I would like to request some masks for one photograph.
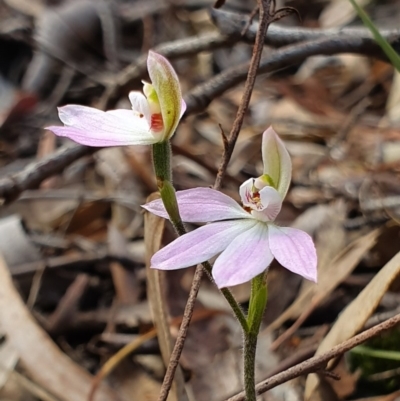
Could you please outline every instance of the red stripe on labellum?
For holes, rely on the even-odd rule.
[[[156,113],[151,115],[151,120],[150,129],[155,132],[158,132],[163,130],[163,123],[162,114],[160,113]]]

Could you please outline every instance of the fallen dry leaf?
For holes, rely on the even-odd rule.
[[[336,345],[352,337],[361,330],[378,305],[391,284],[396,279],[400,273],[400,251],[386,264],[357,297],[341,314],[330,331],[321,343],[315,355],[321,355]],[[307,379],[305,391],[305,400],[312,400],[312,395],[318,385],[318,377],[315,375],[309,375]]]
[[[169,361],[172,351],[172,338],[171,336],[165,297],[165,283],[163,286],[163,278],[164,272],[150,268],[150,260],[153,254],[161,248],[162,244],[162,238],[166,220],[147,212],[145,212],[145,231],[144,235],[146,250],[147,293],[153,317],[154,324],[157,331],[157,335],[161,351],[165,366],[168,366]],[[174,384],[172,388],[168,399],[171,401],[188,401],[188,397],[186,393],[184,380],[182,372],[178,365],[175,377]],[[148,197],[146,203],[158,198],[158,194],[153,194]]]
[[[48,335],[38,326],[23,303],[12,282],[6,262],[0,254],[0,329],[7,337],[9,343],[18,353],[21,363],[30,376],[40,385],[63,401],[86,401],[93,377],[87,372],[75,363],[55,345]],[[114,401],[121,400],[119,396],[106,386],[102,386],[99,390],[96,401]]]

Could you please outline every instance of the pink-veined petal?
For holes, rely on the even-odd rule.
[[[106,146],[139,145],[145,145],[155,143],[154,137],[150,134],[147,122],[142,118],[137,117],[131,110],[114,110],[105,112],[89,107],[77,105],[68,105],[63,107],[59,108],[59,115],[60,119],[65,125],[64,127],[52,126],[47,128],[59,136],[64,136],[83,145],[99,147]]]
[[[166,58],[150,50],[147,63],[149,75],[153,86],[157,94],[163,119],[164,127],[164,136],[163,140],[169,139],[174,133],[179,122],[182,112],[182,95],[179,81],[175,71],[172,66]]]
[[[228,196],[219,191],[209,188],[201,188],[201,187],[176,192],[179,209],[182,220],[186,222],[208,222],[232,219],[252,219],[252,216],[240,207],[238,203]],[[168,218],[168,215],[160,198],[141,206],[150,212],[164,218]]]
[[[129,93],[129,99],[131,103],[132,107],[132,109],[138,113],[143,115],[146,120],[149,127],[150,127],[151,121],[151,113],[149,107],[148,102],[145,96],[140,92],[136,91],[133,91]]]
[[[221,252],[237,236],[253,227],[257,222],[254,220],[241,220],[237,221],[229,221],[212,223],[199,228],[178,238],[152,256],[150,267],[163,270],[173,270],[192,266],[205,261]]]
[[[316,282],[317,280],[317,257],[314,244],[310,236],[303,231],[292,228],[283,228],[270,224],[268,226],[270,250],[279,263],[284,267],[293,272],[300,275],[309,280]]]
[[[265,271],[273,260],[273,256],[269,249],[268,238],[268,229],[266,224],[258,222],[255,226],[235,238],[216,260],[212,270],[212,274],[219,288],[237,285],[248,281]]]
[[[239,187],[239,192],[241,199],[243,205],[252,208],[254,207],[253,195],[254,181],[254,180],[255,179],[251,178],[247,180]]]
[[[273,128],[269,127],[263,134],[262,143],[262,155],[264,167],[264,174],[268,174],[272,179],[276,188],[281,195],[282,199],[284,199],[289,188],[291,179],[292,167],[290,156],[283,142]]]

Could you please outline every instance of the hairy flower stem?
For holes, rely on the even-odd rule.
[[[163,142],[157,143],[152,146],[152,157],[157,183],[161,198],[172,223],[178,235],[182,235],[186,233],[186,231],[180,216],[178,205],[176,198],[175,190],[172,183],[171,154],[171,146],[169,141],[165,141]]]
[[[246,397],[246,401],[256,401],[255,378],[255,366],[256,354],[257,338],[257,334],[247,333],[244,339],[244,386]]]
[[[152,145],[152,157],[154,169],[157,181],[158,182],[168,181],[172,183],[171,155],[172,155],[170,141],[162,141],[164,142],[159,142]]]
[[[247,318],[248,328],[248,332],[244,331],[244,382],[246,398],[246,401],[256,401],[255,378],[255,364],[257,341],[259,331],[267,301],[267,289],[265,281],[265,274],[263,273],[253,279],[251,285],[251,293],[249,305],[249,309]]]

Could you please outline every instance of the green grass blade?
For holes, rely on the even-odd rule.
[[[374,38],[379,45],[385,53],[395,68],[400,72],[400,57],[386,39],[382,36],[365,11],[357,4],[356,0],[349,0],[357,12],[359,16],[362,20],[364,24],[371,32]]]
[[[400,361],[400,352],[396,351],[395,351],[372,349],[366,346],[358,346],[351,350],[352,353],[360,354],[361,355],[379,358],[385,359],[392,360]]]

